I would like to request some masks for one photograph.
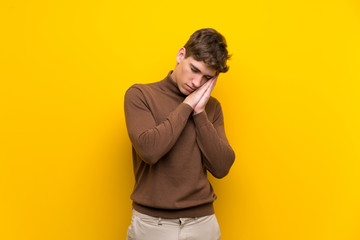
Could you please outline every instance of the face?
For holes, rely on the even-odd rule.
[[[179,89],[184,95],[188,95],[200,87],[204,84],[209,80],[215,76],[216,70],[207,66],[203,61],[197,61],[192,56],[185,58],[185,48],[181,48],[177,55],[177,64],[171,76],[176,83]]]

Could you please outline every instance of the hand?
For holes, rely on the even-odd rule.
[[[206,89],[205,93],[204,93],[199,101],[194,108],[194,115],[195,115],[205,110],[205,107],[210,97],[211,93],[215,86],[217,80],[218,74],[215,77],[208,81],[209,82],[211,82],[209,87]]]
[[[203,85],[185,98],[184,103],[186,103],[191,106],[194,110],[194,114],[200,113],[200,112],[204,111],[207,102],[214,87],[217,80],[219,74],[216,74],[213,78],[209,80]]]
[[[192,107],[193,108],[195,107],[200,100],[203,95],[206,91],[210,85],[210,80],[203,85],[199,88],[190,94],[185,98],[184,103],[186,103]]]

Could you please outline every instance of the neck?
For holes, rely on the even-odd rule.
[[[171,76],[171,80],[176,84],[177,87],[177,80],[175,74],[177,70],[176,67],[175,67],[173,71],[170,76]]]
[[[169,91],[179,96],[184,97],[184,95],[180,90],[178,87],[176,79],[174,72],[174,70],[170,70],[167,76],[162,83],[166,85],[164,85],[163,86],[167,87],[166,88],[168,92]]]

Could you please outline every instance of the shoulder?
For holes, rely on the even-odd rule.
[[[143,95],[142,92],[142,87],[143,89],[142,85],[144,84],[135,84],[131,86],[126,90],[125,95],[125,99],[128,99],[136,97]]]
[[[126,93],[130,92],[134,92],[141,91],[139,92],[146,90],[148,84],[134,84],[130,86],[126,91]]]
[[[156,83],[149,83],[145,84],[134,84],[127,89],[125,93],[125,97],[128,96],[138,96],[143,95],[147,92],[151,91],[156,85]]]
[[[125,93],[124,97],[125,105],[132,104],[142,104],[146,103],[146,100],[145,95],[147,94],[143,94],[146,92],[146,84],[134,84],[128,88]]]
[[[134,104],[139,105],[144,105],[148,106],[149,101],[151,101],[151,100],[155,94],[155,91],[154,91],[157,87],[157,82],[153,82],[155,83],[138,84],[134,84],[127,89],[124,96],[125,105]]]

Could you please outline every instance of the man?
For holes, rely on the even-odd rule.
[[[199,30],[192,34],[187,43],[178,52],[176,58],[177,64],[164,79],[158,82],[147,84],[135,84],[128,89],[125,95],[125,114],[128,133],[132,143],[133,163],[135,179],[135,185],[131,198],[133,202],[133,215],[127,234],[127,239],[146,240],[157,240],[188,239],[211,240],[220,238],[220,229],[214,213],[213,202],[217,197],[214,193],[213,189],[207,178],[207,170],[216,178],[222,178],[228,173],[235,159],[235,155],[225,135],[222,110],[219,102],[214,98],[210,96],[220,73],[229,71],[226,62],[229,58],[226,41],[224,37],[214,29],[208,28]]]

